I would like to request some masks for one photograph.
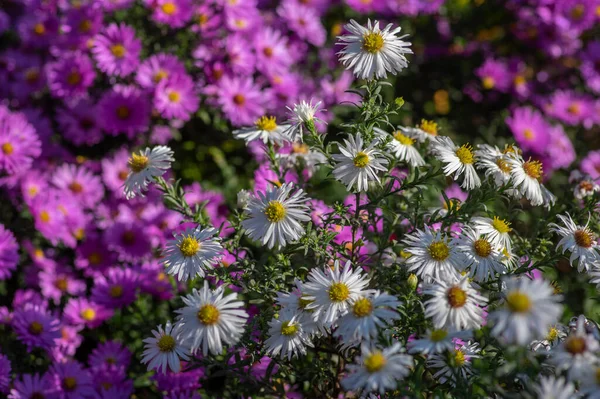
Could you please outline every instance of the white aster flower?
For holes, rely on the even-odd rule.
[[[282,161],[281,163],[282,167],[287,167],[291,168],[296,167],[300,167],[312,174],[317,166],[327,162],[326,156],[319,152],[311,150],[309,146],[303,143],[294,142],[291,146],[291,150],[289,154],[284,154],[280,153],[276,155]]]
[[[244,303],[237,300],[237,292],[224,296],[224,285],[213,291],[209,289],[207,281],[204,281],[204,286],[201,290],[194,289],[191,295],[182,298],[186,306],[176,311],[178,322],[181,327],[182,338],[190,345],[192,353],[202,347],[202,353],[206,356],[209,352],[216,355],[221,353],[224,343],[230,345],[237,343],[243,333],[248,314],[243,309]]]
[[[480,350],[477,343],[468,343],[464,345],[460,345],[453,350],[442,354],[437,353],[430,356],[427,361],[427,366],[431,368],[440,369],[432,376],[437,379],[442,383],[448,383],[453,386],[456,384],[456,377],[458,376],[466,381],[473,374],[472,365],[472,359],[481,357],[478,354]]]
[[[580,384],[581,394],[586,395],[585,398],[588,399],[600,399],[600,364],[595,364],[582,371],[581,375],[579,376]]]
[[[309,103],[303,100],[300,103],[296,104],[291,108],[287,107],[291,114],[291,116],[288,121],[289,127],[282,133],[287,137],[289,141],[296,142],[303,142],[304,128],[306,128],[310,131],[315,130],[315,122],[324,123],[326,122],[315,116],[322,102],[320,101],[313,105],[312,99]]]
[[[540,182],[543,176],[542,162],[530,160],[525,161],[518,155],[506,157],[506,161],[511,170],[511,180],[514,188],[519,192],[520,196],[524,196],[534,206],[543,205],[548,205],[554,202],[554,197]]]
[[[279,313],[279,318],[273,319],[269,322],[269,338],[265,341],[266,353],[273,356],[280,355],[282,358],[287,357],[288,360],[295,356],[306,354],[306,346],[313,347],[309,333],[303,329],[302,318],[289,311],[284,311]]]
[[[426,225],[424,230],[418,230],[412,234],[407,234],[403,242],[408,247],[404,250],[410,255],[406,261],[409,272],[414,272],[419,276],[426,280],[435,279],[445,279],[449,277],[458,277],[457,269],[459,266],[460,256],[457,251],[454,239],[445,236],[439,231],[434,231]]]
[[[187,229],[182,233],[174,234],[174,239],[169,241],[166,246],[164,263],[168,274],[173,275],[180,281],[185,281],[196,276],[205,277],[205,268],[210,268],[212,263],[219,259],[223,250],[219,237],[214,237],[217,231],[211,227],[204,229],[197,227],[193,229]]]
[[[381,152],[375,148],[378,140],[374,140],[367,148],[363,149],[364,144],[361,136],[358,134],[355,136],[349,136],[348,140],[344,140],[345,146],[339,145],[340,154],[333,155],[333,158],[337,163],[333,171],[334,177],[346,185],[349,192],[355,186],[359,192],[367,191],[369,182],[374,181],[380,182],[377,172],[387,170],[388,160],[383,157]]]
[[[511,175],[511,168],[506,160],[507,155],[501,151],[498,147],[485,144],[477,146],[477,149],[474,153],[478,160],[477,168],[484,170],[486,177],[491,177],[497,187],[501,187],[505,185],[509,182]]]
[[[509,233],[513,230],[510,226],[511,223],[494,215],[493,219],[485,217],[473,217],[470,222],[477,233],[482,235],[490,241],[495,246],[500,248],[509,250],[512,248],[511,239]]]
[[[403,353],[400,344],[397,343],[392,346],[384,349],[372,348],[366,345],[361,346],[361,355],[356,358],[356,363],[347,365],[348,375],[340,382],[345,390],[361,390],[365,393],[373,391],[377,391],[382,394],[387,390],[392,390],[396,388],[398,381],[402,379],[408,375],[413,365],[413,357]]]
[[[392,135],[390,135],[381,129],[375,128],[374,130],[380,138],[384,139],[388,136],[392,138],[390,142],[387,144],[387,148],[394,157],[399,160],[407,163],[412,166],[417,167],[425,165],[425,162],[418,150],[415,148],[414,144],[416,140],[408,135],[406,135],[400,130],[395,131]]]
[[[396,36],[401,30],[400,26],[392,29],[392,24],[388,24],[382,31],[379,27],[379,22],[372,23],[368,21],[367,27],[363,27],[352,19],[344,28],[350,35],[339,36],[337,44],[345,47],[337,54],[341,55],[340,60],[347,70],[352,70],[356,77],[363,79],[387,78],[387,71],[395,75],[409,65],[405,55],[413,52],[409,49],[412,43],[401,40],[408,35]]]
[[[301,222],[308,222],[310,218],[307,199],[302,189],[298,189],[292,194],[294,186],[291,182],[278,187],[269,188],[264,194],[259,192],[257,196],[253,196],[245,208],[250,217],[242,222],[242,226],[252,240],[259,241],[270,248],[284,246],[289,242],[297,240],[303,235],[305,230]]]
[[[465,226],[462,230],[457,248],[463,257],[463,263],[460,265],[465,269],[469,268],[469,276],[480,282],[486,281],[492,278],[495,278],[497,274],[502,274],[506,273],[506,267],[502,262],[504,257],[500,251],[500,247],[491,242],[491,240],[485,236],[478,233],[469,226]]]
[[[162,176],[171,166],[171,164],[174,160],[173,156],[173,152],[169,147],[163,146],[157,146],[151,149],[148,147],[137,154],[133,152],[128,161],[130,171],[124,183],[124,192],[127,199],[133,198],[137,195],[143,196],[143,191],[147,190],[148,185],[156,177]]]
[[[541,340],[534,340],[530,345],[531,350],[536,351],[543,351],[541,350],[549,351],[555,347],[562,342],[567,335],[568,329],[566,326],[559,323],[551,327],[550,328],[546,336]]]
[[[400,318],[400,316],[396,309],[401,303],[393,296],[376,290],[375,292],[359,297],[352,302],[350,311],[340,318],[334,336],[339,337],[346,343],[358,343],[361,341],[368,341],[377,336],[378,329],[382,328],[389,323]]]
[[[438,136],[432,143],[432,150],[437,156],[439,160],[445,164],[443,170],[446,176],[453,176],[454,180],[458,180],[460,176],[465,175],[461,187],[469,190],[481,186],[481,181],[475,169],[474,164],[476,157],[470,145],[466,144],[460,147],[456,146],[448,136]]]
[[[255,126],[247,127],[233,131],[233,135],[235,138],[244,139],[248,143],[255,140],[261,140],[265,144],[269,142],[279,144],[280,144],[288,139],[282,134],[289,129],[290,125],[278,125],[276,122],[276,117],[272,116],[267,116],[265,115],[256,120]]]
[[[551,326],[557,323],[559,317],[562,313],[562,306],[557,302],[561,300],[561,295],[554,295],[554,288],[544,280],[530,280],[524,277],[511,277],[506,280],[506,287],[503,293],[505,301],[505,306],[489,314],[489,320],[493,323],[492,334],[508,343],[515,343],[521,345],[528,345],[532,340],[545,336],[548,332]]]
[[[592,195],[596,192],[600,192],[600,186],[594,179],[589,176],[582,175],[579,171],[573,171],[569,179],[569,183],[575,184],[574,193],[575,198],[581,200],[587,197]]]
[[[600,260],[599,246],[596,238],[594,234],[588,226],[589,222],[589,218],[585,226],[576,225],[571,217],[567,212],[567,215],[557,215],[564,226],[561,226],[554,223],[549,224],[550,230],[561,236],[562,238],[557,245],[557,250],[562,249],[563,254],[567,251],[571,252],[569,260],[571,265],[574,266],[575,261],[578,261],[577,269],[580,272],[587,270]]]
[[[320,322],[327,326],[332,325],[341,316],[347,313],[351,308],[353,302],[365,294],[365,289],[369,282],[368,278],[362,274],[360,267],[353,271],[350,260],[345,265],[342,269],[338,260],[335,260],[333,268],[326,266],[323,270],[316,268],[312,269],[304,286],[305,300],[313,301],[306,306],[306,309],[314,309],[313,317],[315,321]]]
[[[157,326],[157,330],[152,331],[153,337],[147,338],[143,340],[145,344],[142,356],[142,363],[148,364],[148,370],[159,370],[164,374],[168,365],[171,371],[175,373],[179,372],[181,367],[180,363],[180,359],[189,360],[190,353],[189,348],[182,343],[180,335],[181,329],[179,325],[173,326],[169,320],[165,325],[164,330],[161,325]]]
[[[455,347],[454,339],[459,339],[465,341],[469,340],[472,336],[472,332],[469,330],[460,331],[444,329],[428,329],[424,337],[414,340],[408,343],[409,353],[418,353],[426,355],[428,354],[441,353],[445,351],[453,351]]]
[[[314,309],[307,309],[307,306],[314,301],[305,298],[304,293],[304,285],[300,280],[296,279],[295,282],[295,288],[288,292],[277,292],[276,303],[281,307],[281,312],[287,312],[296,315],[301,324],[304,331],[310,334],[315,334],[321,332],[326,332],[325,327],[320,323],[315,322],[313,317]]]
[[[545,377],[541,377],[538,383],[532,386],[532,389],[538,399],[572,399],[576,397],[575,392],[575,388],[573,384],[562,377],[549,376]]]
[[[580,315],[575,330],[571,332],[563,342],[550,352],[550,362],[555,365],[558,371],[567,370],[569,378],[573,380],[580,379],[587,369],[591,368],[595,365],[599,364],[600,360],[596,353],[600,349],[600,345],[594,336],[586,331],[585,324],[585,318]]]
[[[435,328],[449,328],[461,330],[472,328],[479,328],[483,321],[483,308],[487,303],[487,299],[477,293],[470,284],[466,276],[457,281],[445,280],[437,280],[430,284],[426,284],[423,288],[423,294],[433,296],[425,302],[425,316],[432,318]]]

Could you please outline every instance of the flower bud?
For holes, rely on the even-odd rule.
[[[408,277],[407,281],[408,285],[411,289],[411,290],[415,290],[417,288],[419,280],[418,278],[415,274],[411,273]]]

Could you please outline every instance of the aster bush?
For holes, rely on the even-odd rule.
[[[598,42],[600,7],[598,0],[508,2],[317,0],[158,0],[62,1],[10,0],[0,11],[0,121],[0,396],[12,398],[251,398],[600,397],[600,303],[599,157],[595,137],[600,121]]]

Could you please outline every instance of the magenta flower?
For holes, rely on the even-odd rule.
[[[95,277],[104,274],[105,270],[114,265],[116,258],[116,254],[108,249],[103,239],[95,234],[91,234],[77,247],[75,255],[75,265],[78,269],[82,269],[85,276],[90,277]]]
[[[71,298],[65,306],[64,311],[65,320],[72,325],[78,327],[87,327],[92,329],[101,325],[104,321],[109,319],[113,315],[113,311],[102,306],[85,298]]]
[[[559,90],[553,93],[551,97],[550,102],[546,107],[547,113],[565,123],[571,125],[576,125],[582,122],[588,115],[590,111],[591,105],[583,96],[570,91]]]
[[[9,388],[11,380],[11,363],[7,357],[0,353],[0,392],[6,394],[9,392]]]
[[[192,114],[198,110],[199,104],[199,98],[194,87],[194,81],[187,75],[183,74],[179,74],[162,81],[155,90],[154,105],[158,112],[166,119],[179,119],[183,121],[189,120]]]
[[[100,117],[100,123],[104,130],[113,135],[117,135],[124,132],[129,138],[133,138],[136,134],[147,129],[150,122],[150,104],[148,96],[134,86],[114,86],[113,90],[106,92],[97,104]]]
[[[65,16],[65,30],[69,29],[65,33],[66,41],[69,46],[73,46],[83,50],[86,48],[92,39],[101,29],[103,25],[103,10],[99,7],[94,6],[94,4],[82,4],[77,7],[69,8]]]
[[[191,7],[192,5],[190,0],[156,0],[152,17],[154,21],[168,25],[173,28],[179,28],[185,25],[190,20],[191,14]]]
[[[140,223],[137,223],[133,222],[117,222],[105,231],[104,238],[108,248],[117,252],[119,259],[123,260],[134,261],[148,257],[150,255],[151,245],[150,237],[144,232],[145,230]]]
[[[293,3],[289,2],[281,5],[278,9],[278,13],[287,23],[289,28],[300,38],[315,46],[321,46],[325,43],[327,34],[316,11],[309,7],[299,3]],[[358,3],[365,4],[364,0],[359,0]],[[373,1],[374,5],[380,3],[379,1]]]
[[[109,75],[126,76],[134,72],[139,64],[139,57],[141,49],[141,41],[135,37],[135,29],[124,24],[118,24],[112,23],[104,31],[95,37],[92,52],[97,63],[98,68]]]
[[[170,300],[173,296],[173,288],[168,276],[165,274],[163,265],[154,260],[146,262],[139,268],[139,273],[145,277],[140,280],[141,291],[161,300]]]
[[[59,324],[59,320],[51,315],[45,306],[29,303],[20,308],[15,310],[13,314],[12,325],[19,341],[26,345],[29,352],[34,348],[41,348],[45,350],[49,350],[56,345],[54,341],[60,337]]]
[[[502,92],[506,92],[510,89],[511,83],[511,77],[506,64],[503,62],[489,58],[484,61],[486,62],[476,70],[476,74],[481,80],[482,87],[487,90],[496,90]]]
[[[540,112],[534,109],[528,107],[516,108],[510,117],[506,121],[514,136],[516,141],[524,151],[531,151],[535,153],[541,154],[550,140],[549,130],[550,126],[544,119]]]
[[[89,367],[96,368],[108,365],[116,365],[126,369],[129,365],[131,358],[131,352],[119,342],[113,341],[108,341],[99,344],[98,347],[93,350],[88,359]]]
[[[56,395],[52,381],[52,380],[48,374],[41,376],[37,374],[33,375],[29,374],[23,374],[19,379],[15,379],[13,388],[12,388],[8,397],[10,399],[20,399],[43,398],[52,398]]]
[[[11,231],[7,229],[0,223],[0,280],[4,280],[10,277],[15,269],[19,260],[19,256],[18,251],[19,247],[15,237]]]
[[[253,41],[254,48],[256,55],[256,68],[264,73],[271,74],[285,72],[289,67],[292,61],[287,46],[287,39],[278,31],[267,27],[259,31],[256,35]]]
[[[56,390],[59,394],[61,398],[68,399],[75,399],[91,397],[94,395],[91,376],[84,368],[81,364],[74,360],[71,360],[66,362],[53,364],[48,372]]]
[[[70,191],[75,199],[81,202],[85,207],[92,208],[96,206],[102,199],[104,195],[104,188],[100,178],[83,166],[79,166],[65,163],[56,169],[52,177],[52,182],[57,188]]]
[[[255,64],[255,57],[253,53],[252,48],[243,34],[232,34],[227,37],[225,45],[226,58],[227,58],[229,67],[233,73],[243,75],[245,76],[250,75],[254,72]]]
[[[250,125],[265,113],[264,103],[266,99],[264,93],[261,93],[260,88],[253,82],[251,78],[240,78],[224,76],[219,82],[219,90],[217,100],[223,111],[232,124],[237,126]]]
[[[92,85],[96,75],[92,62],[87,55],[79,52],[71,52],[73,53],[62,54],[60,58],[56,61],[47,65],[47,69],[46,73],[50,92],[54,97],[61,98],[81,96],[87,94],[88,88]]]
[[[50,267],[42,269],[39,273],[39,283],[42,294],[47,298],[53,300],[54,304],[59,304],[63,296],[68,295],[77,296],[83,294],[87,288],[85,282],[77,279],[72,270],[72,269],[57,263]]]
[[[585,158],[581,161],[580,168],[583,172],[589,176],[594,179],[600,179],[600,150],[596,151],[590,151]]]
[[[138,274],[133,272],[130,268],[122,269],[114,267],[108,270],[105,275],[99,276],[96,280],[92,292],[91,299],[101,305],[114,309],[125,307],[135,301],[137,294],[138,278]]]
[[[58,110],[57,115],[57,120],[61,128],[61,132],[63,137],[78,146],[85,145],[90,146],[99,143],[105,135],[100,128],[97,113],[97,106],[89,100],[82,99],[74,105],[67,105],[68,108]]]
[[[571,0],[569,1],[560,1],[556,2],[556,12],[568,21],[571,27],[576,30],[581,31],[591,28],[597,20],[597,12],[598,2],[594,0]]]
[[[557,125],[553,126],[550,126],[548,131],[550,139],[549,144],[545,147],[543,165],[549,169],[547,170],[555,170],[561,168],[568,168],[576,158],[576,154],[573,145],[571,141],[564,131],[562,125]]]
[[[123,189],[124,183],[129,173],[128,161],[130,154],[124,147],[114,153],[113,157],[109,158],[104,158],[102,161],[102,179],[107,188],[112,191],[114,196],[118,198],[124,198]]]
[[[582,55],[582,63],[580,67],[581,73],[585,80],[586,85],[593,91],[598,94],[600,94],[600,41],[590,41]]]
[[[31,167],[33,160],[41,155],[41,144],[35,130],[22,113],[11,113],[5,106],[0,105],[0,173],[4,172],[10,174],[22,173]]]
[[[186,74],[185,67],[181,61],[174,55],[163,53],[158,53],[143,61],[136,73],[136,82],[144,88],[153,89],[164,80],[176,75]]]

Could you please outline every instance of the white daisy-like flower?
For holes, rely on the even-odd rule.
[[[453,176],[454,180],[458,180],[459,177],[465,175],[461,187],[470,190],[480,186],[481,181],[475,169],[474,164],[476,157],[471,146],[468,143],[460,147],[456,146],[448,136],[438,136],[432,143],[432,150],[441,162],[445,163],[443,170],[446,176]]]
[[[493,219],[485,217],[475,217],[470,220],[470,223],[477,233],[484,236],[491,243],[496,247],[504,249],[505,248],[509,250],[513,247],[509,233],[512,232],[511,223],[494,215]]]
[[[475,153],[475,155],[478,160],[477,164],[477,168],[484,170],[486,177],[491,177],[497,187],[501,187],[505,185],[509,182],[511,175],[511,169],[506,160],[507,156],[498,147],[485,144],[479,144]]]
[[[391,141],[387,144],[387,148],[392,155],[397,159],[415,167],[424,166],[425,162],[418,150],[414,146],[416,139],[404,134],[400,129],[390,135],[381,129],[377,128],[374,128],[375,133],[381,138],[392,137]]]
[[[374,292],[360,297],[354,300],[351,306],[351,310],[339,319],[337,328],[334,333],[334,336],[339,337],[346,343],[356,342],[357,344],[361,341],[368,341],[377,336],[379,329],[392,322],[400,318],[400,316],[396,309],[401,303],[396,297],[379,291]]]
[[[563,342],[550,352],[550,362],[555,365],[558,371],[567,370],[568,377],[573,380],[580,379],[586,370],[598,364],[600,360],[596,353],[600,349],[600,345],[595,337],[587,332],[585,326],[585,318],[580,316],[577,321],[576,329],[571,332]]]
[[[315,321],[313,317],[314,309],[307,309],[308,305],[314,301],[305,298],[304,293],[304,285],[300,280],[296,279],[295,282],[295,288],[288,292],[277,292],[276,303],[281,307],[281,312],[288,312],[297,316],[301,324],[304,331],[310,334],[313,334],[321,332],[326,332],[326,328],[322,324]]]
[[[460,345],[455,349],[445,353],[437,353],[430,356],[427,361],[427,366],[439,370],[434,374],[434,378],[438,379],[442,383],[448,383],[453,386],[456,384],[456,377],[458,376],[466,381],[473,374],[472,365],[472,358],[480,358],[480,350],[477,343],[468,343],[464,345]]]
[[[352,19],[344,28],[350,35],[339,36],[337,44],[345,47],[337,54],[341,55],[340,60],[347,70],[352,70],[356,77],[363,79],[385,79],[388,71],[394,75],[409,65],[404,54],[412,54],[411,43],[401,40],[409,35],[397,36],[401,30],[400,26],[392,29],[392,24],[388,24],[382,31],[377,20],[373,25],[369,19],[367,26],[363,27]]]
[[[454,339],[459,339],[465,341],[469,340],[472,336],[472,332],[468,330],[459,331],[446,329],[442,328],[443,329],[428,329],[424,337],[412,341],[407,344],[410,353],[418,353],[426,355],[428,354],[441,353],[445,351],[453,351],[455,347]]]
[[[240,139],[244,139],[248,143],[255,140],[260,140],[265,144],[269,142],[279,144],[289,139],[282,134],[289,129],[290,125],[278,125],[276,121],[276,117],[265,115],[256,120],[255,125],[251,127],[246,127],[233,131],[233,136]]]
[[[534,340],[530,345],[531,351],[549,351],[555,347],[563,341],[566,337],[568,332],[568,328],[566,326],[559,323],[551,327],[550,328],[546,336],[541,340]]]
[[[398,128],[404,135],[416,139],[419,143],[424,143],[437,137],[438,133],[438,126],[436,122],[428,120],[422,119],[419,125],[415,127],[408,127],[398,126]]]
[[[563,310],[562,305],[557,302],[561,300],[561,295],[555,295],[553,287],[544,280],[530,280],[526,278],[511,277],[505,280],[506,287],[503,293],[505,301],[505,306],[489,314],[489,321],[493,323],[492,334],[508,343],[515,343],[521,345],[528,345],[532,340],[545,336],[552,325],[556,324]]]
[[[305,331],[303,327],[302,318],[290,311],[284,311],[280,313],[278,318],[273,318],[269,323],[269,338],[265,341],[266,353],[272,356],[280,355],[283,358],[291,359],[294,356],[305,355],[307,346],[312,347],[313,345],[311,341],[309,332]]]
[[[456,249],[456,243],[454,239],[445,236],[439,231],[434,231],[426,225],[424,230],[418,230],[412,234],[407,234],[403,242],[407,246],[404,252],[411,254],[406,261],[409,272],[414,272],[419,276],[426,280],[435,279],[445,279],[449,277],[458,277],[458,271],[460,256]]]
[[[293,108],[286,107],[290,112],[291,116],[288,121],[289,127],[282,134],[287,137],[289,141],[296,142],[303,142],[304,128],[306,128],[310,131],[315,129],[315,122],[326,123],[321,119],[315,116],[318,111],[324,111],[319,109],[321,105],[321,100],[314,105],[311,99],[309,102],[303,100],[299,103],[294,105]]]
[[[580,172],[576,170],[572,172],[568,182],[574,185],[574,197],[580,200],[592,195],[596,192],[600,192],[600,185],[592,178],[590,176],[584,175]]]
[[[378,141],[374,140],[367,148],[363,148],[364,144],[362,137],[358,134],[355,136],[349,136],[348,140],[344,140],[345,146],[339,145],[340,154],[333,155],[333,158],[337,163],[333,171],[334,177],[346,185],[349,192],[355,186],[360,193],[368,190],[369,181],[381,182],[376,172],[381,171],[387,171],[388,160],[384,158],[381,152],[375,148]]]
[[[545,377],[541,377],[539,381],[532,386],[532,390],[538,399],[546,399],[550,398],[555,399],[572,399],[576,397],[575,392],[575,388],[573,384],[562,377],[550,376]]]
[[[397,343],[385,349],[372,348],[366,345],[361,346],[361,355],[357,357],[354,364],[349,364],[346,368],[348,375],[340,382],[345,390],[361,390],[365,393],[375,391],[383,393],[387,390],[392,390],[396,388],[398,381],[402,379],[408,375],[413,365],[413,357],[403,353],[401,345]]]
[[[457,248],[463,257],[463,263],[460,265],[465,269],[469,268],[469,275],[477,281],[482,282],[494,277],[498,274],[502,274],[506,273],[507,267],[502,263],[504,256],[500,251],[498,246],[494,245],[489,238],[478,233],[468,225],[463,227]]]
[[[595,364],[582,371],[581,375],[579,376],[580,384],[580,391],[583,396],[584,394],[586,399],[600,399],[600,364]]]
[[[311,150],[309,146],[303,143],[294,142],[291,146],[291,151],[287,154],[280,153],[276,156],[282,161],[281,163],[282,167],[300,167],[312,174],[317,166],[326,163],[327,159],[325,155],[319,152]]]
[[[242,226],[252,240],[259,241],[270,248],[284,246],[289,242],[297,240],[303,235],[305,230],[301,222],[306,222],[310,220],[309,210],[306,196],[301,188],[292,193],[294,186],[291,182],[282,186],[269,188],[264,194],[260,192],[250,199],[245,209],[250,217],[242,222]]]
[[[461,330],[472,328],[479,328],[483,321],[483,308],[487,303],[487,299],[479,294],[470,284],[466,276],[457,281],[445,280],[437,280],[430,284],[426,284],[423,288],[423,294],[433,296],[425,302],[425,316],[432,318],[433,323],[436,328],[451,328]]]
[[[124,192],[127,199],[132,199],[137,195],[144,196],[143,191],[146,191],[149,183],[156,177],[162,176],[171,166],[171,164],[174,160],[173,156],[173,152],[168,146],[157,146],[151,149],[148,147],[138,153],[133,153],[128,161],[130,171],[124,183]]]
[[[577,268],[579,272],[590,269],[594,264],[600,260],[599,246],[596,238],[594,234],[588,226],[589,222],[589,218],[585,226],[580,226],[576,224],[568,213],[565,215],[557,215],[564,226],[553,223],[549,224],[550,230],[561,236],[562,238],[557,245],[557,250],[562,249],[563,254],[567,251],[571,252],[569,260],[573,267],[576,260],[577,262]]]
[[[332,325],[341,316],[345,314],[352,309],[352,303],[369,291],[364,290],[370,281],[362,272],[360,268],[353,270],[350,260],[341,268],[338,260],[335,260],[333,268],[326,266],[323,270],[316,268],[312,269],[304,286],[305,300],[313,301],[306,306],[306,309],[314,309],[313,317],[315,321],[320,322],[327,326]]]
[[[237,292],[224,296],[224,285],[213,291],[209,289],[208,282],[204,280],[204,286],[201,290],[193,289],[192,294],[182,298],[186,306],[176,311],[178,323],[181,327],[181,336],[190,346],[192,353],[201,348],[203,356],[209,353],[216,354],[222,353],[223,344],[233,345],[238,342],[243,332],[248,315],[243,308],[243,302],[237,300]]]
[[[215,237],[217,230],[211,227],[204,229],[197,227],[193,229],[187,229],[182,233],[174,234],[174,239],[169,241],[166,246],[164,263],[168,274],[173,275],[180,281],[184,281],[197,276],[204,277],[206,268],[210,268],[212,263],[219,259],[223,250],[219,237]]]
[[[157,326],[157,330],[152,331],[153,337],[147,338],[143,340],[145,344],[142,356],[142,363],[148,364],[148,370],[159,370],[164,374],[168,365],[171,371],[175,373],[179,372],[181,368],[180,359],[189,360],[190,352],[188,347],[184,345],[180,337],[181,327],[178,325],[173,326],[169,320],[165,325],[164,330],[161,325]]]
[[[543,168],[541,162],[531,160],[525,161],[518,155],[506,157],[506,161],[511,171],[511,180],[514,187],[520,194],[530,201],[531,205],[536,206],[544,204],[546,205],[552,202],[552,194],[547,191],[540,182],[543,176]]]

